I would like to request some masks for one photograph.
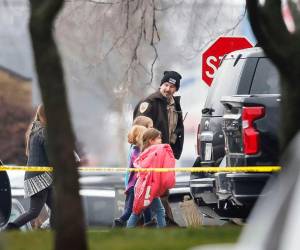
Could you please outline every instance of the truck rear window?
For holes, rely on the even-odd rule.
[[[276,68],[271,62],[269,59],[265,58],[260,58],[258,62],[257,66],[253,80],[250,92],[250,94],[280,94],[280,89],[279,74]]]
[[[241,58],[236,64],[236,59],[225,59],[219,69],[217,70],[216,75],[212,83],[212,86],[209,91],[204,108],[210,108],[214,109],[213,116],[222,116],[223,114],[224,108],[220,101],[222,96],[228,96],[236,94],[237,89],[246,60]]]

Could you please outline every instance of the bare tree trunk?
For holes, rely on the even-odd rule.
[[[281,0],[266,0],[263,6],[259,5],[258,0],[248,0],[246,1],[250,22],[255,35],[259,43],[267,55],[277,67],[281,75],[281,87],[282,91],[281,122],[281,153],[284,150],[292,139],[300,129],[300,97],[300,72],[299,68],[300,54],[300,31],[298,26],[295,32],[291,33],[288,31],[283,19],[281,9]],[[294,20],[299,19],[299,14],[298,12]]]
[[[63,0],[30,0],[31,4],[31,10],[30,29],[37,73],[47,118],[47,129],[49,145],[50,161],[54,168],[55,206],[54,212],[55,218],[55,249],[60,250],[72,249],[73,250],[83,250],[87,249],[86,241],[84,220],[79,191],[77,165],[73,154],[74,146],[74,136],[70,119],[64,82],[64,76],[60,56],[53,37],[53,24],[56,17],[63,5]]]

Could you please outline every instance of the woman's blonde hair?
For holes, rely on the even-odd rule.
[[[142,145],[142,138],[143,134],[147,129],[146,127],[138,125],[133,125],[131,129],[128,134],[128,142],[137,146],[141,149]]]
[[[41,103],[38,107],[33,120],[28,127],[26,132],[25,135],[25,154],[28,158],[29,152],[29,141],[30,137],[33,127],[35,121],[46,121],[46,118],[44,106]]]
[[[157,138],[157,137],[161,137],[161,132],[158,130],[154,128],[149,128],[148,130],[143,133],[142,142],[143,143],[142,146],[142,151],[143,151],[150,146],[150,140],[153,140]]]
[[[151,118],[144,116],[138,116],[134,119],[133,124],[134,125],[139,125],[143,126],[147,128],[152,128],[153,126],[153,120]]]

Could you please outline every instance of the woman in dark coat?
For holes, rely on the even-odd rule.
[[[27,171],[25,174],[24,183],[25,198],[28,197],[30,198],[30,207],[28,211],[21,215],[15,220],[7,224],[7,229],[17,229],[33,219],[37,218],[45,204],[52,210],[52,174],[48,172],[31,172]],[[46,146],[47,142],[46,133],[46,118],[44,109],[43,105],[40,105],[37,110],[37,112],[34,120],[30,126],[26,135],[26,154],[28,157],[27,166],[49,166],[49,164]]]

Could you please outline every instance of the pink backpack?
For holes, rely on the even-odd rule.
[[[144,171],[138,173],[138,178],[135,187],[133,210],[134,214],[140,214],[143,209],[150,205],[153,199],[162,196],[169,189],[175,186],[175,171],[163,172],[152,172],[154,171],[142,172]],[[169,144],[159,144],[151,146],[141,153],[139,157],[135,160],[134,165],[137,168],[175,168],[175,159],[171,148]]]

